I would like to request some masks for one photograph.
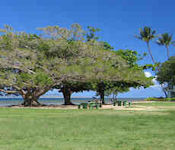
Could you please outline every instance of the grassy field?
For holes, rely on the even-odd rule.
[[[23,109],[5,108],[0,108],[0,150],[175,150],[175,110],[171,109],[162,111],[128,111],[106,110],[67,110],[45,109],[33,109],[27,108]],[[156,104],[156,106],[164,106],[163,102]],[[166,102],[165,107],[170,106],[175,104],[173,103],[167,104]]]
[[[144,102],[146,103],[135,103],[134,105],[148,106],[166,106],[164,107],[169,106],[175,106],[175,102],[161,101],[163,102],[159,101],[153,101],[152,103],[148,102],[149,103]]]

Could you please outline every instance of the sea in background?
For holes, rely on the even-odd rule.
[[[4,106],[18,105],[22,103],[23,101],[24,100],[20,97],[0,97],[0,105],[1,107]],[[62,105],[64,103],[64,99],[60,97],[53,97],[49,96],[51,97],[41,97],[39,100],[39,101],[41,104],[52,105]],[[83,98],[79,97],[81,98],[77,97],[79,98],[71,98],[71,102],[75,104],[85,103],[89,103],[87,102],[93,100],[93,98],[87,98],[81,97]],[[118,100],[125,101],[123,100],[132,101],[142,101],[145,99],[143,98],[118,98]],[[106,105],[107,104],[111,104],[112,102],[111,98],[105,98]]]

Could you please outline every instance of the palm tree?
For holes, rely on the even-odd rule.
[[[142,29],[140,29],[140,31],[139,36],[136,36],[137,38],[144,41],[145,42],[146,42],[149,54],[150,55],[153,62],[155,65],[155,61],[153,56],[152,53],[150,46],[150,41],[156,37],[155,35],[156,31],[151,29],[150,27],[146,26]]]
[[[151,29],[150,27],[146,26],[142,29],[140,29],[140,35],[135,37],[137,38],[144,41],[145,42],[146,42],[149,54],[150,55],[152,60],[155,65],[156,63],[152,54],[152,52],[150,48],[150,41],[158,36],[155,35],[156,31]],[[162,89],[166,97],[167,97],[167,94],[165,88],[164,90],[162,83],[161,85]],[[157,72],[159,70],[159,66],[156,70]]]
[[[158,39],[156,43],[159,45],[164,46],[166,47],[167,51],[167,57],[169,58],[170,57],[169,54],[169,47],[172,43],[173,45],[175,41],[172,41],[172,35],[167,34],[169,33],[163,33],[165,34],[161,34],[161,35]]]

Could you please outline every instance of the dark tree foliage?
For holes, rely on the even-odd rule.
[[[175,56],[171,57],[165,62],[161,64],[159,72],[157,74],[157,80],[161,83],[168,83],[172,85],[175,85]]]

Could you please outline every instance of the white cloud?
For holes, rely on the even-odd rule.
[[[153,75],[151,73],[147,71],[148,72],[144,72],[146,77],[151,77]]]
[[[153,86],[150,86],[150,88],[155,88],[161,90],[161,86],[157,80],[156,79],[156,75],[152,80],[154,84]],[[152,73],[147,71],[145,72],[144,72],[146,77],[152,77],[154,75],[150,74]]]

